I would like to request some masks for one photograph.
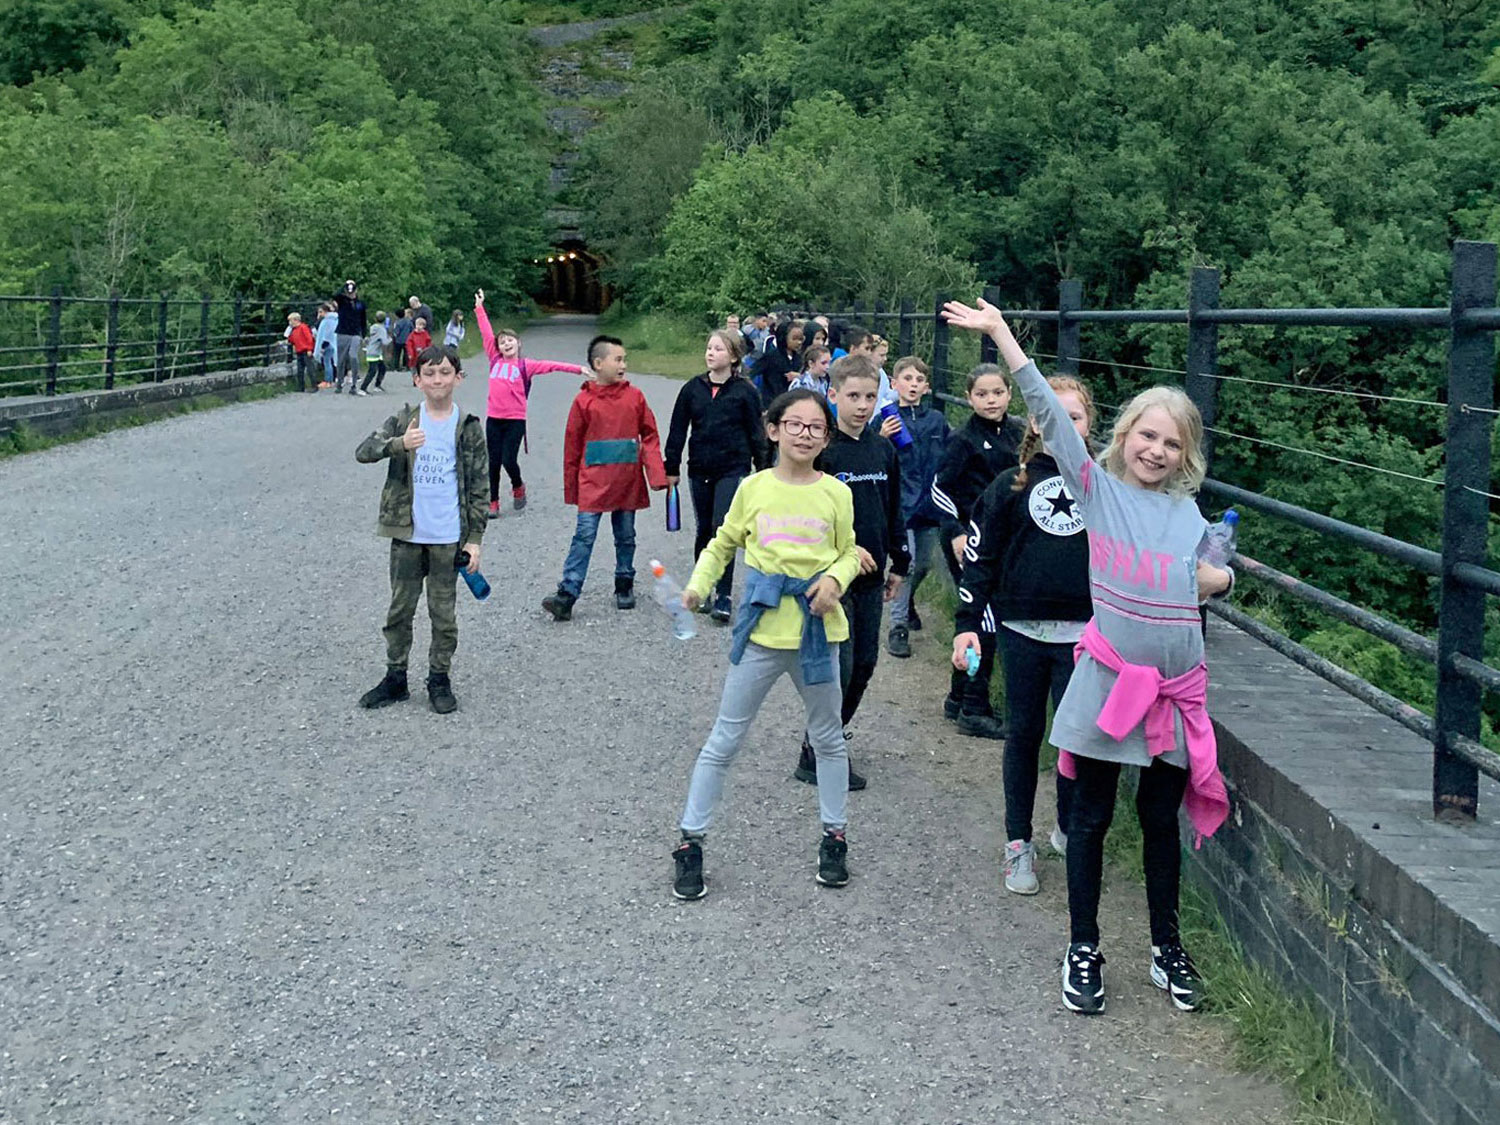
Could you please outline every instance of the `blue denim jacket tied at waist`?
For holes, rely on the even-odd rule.
[[[804,616],[799,653],[804,682],[808,684],[828,683],[834,678],[825,626],[822,618],[811,613],[807,592],[822,577],[821,573],[807,579],[798,579],[782,574],[766,574],[746,564],[746,581],[738,615],[734,623],[730,656],[731,665],[740,662],[753,630],[764,612],[779,606],[783,597],[794,597]]]

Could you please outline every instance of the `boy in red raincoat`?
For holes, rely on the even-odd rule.
[[[602,516],[609,513],[616,552],[615,599],[618,609],[634,609],[635,512],[650,507],[647,486],[657,491],[668,487],[656,421],[641,391],[626,380],[626,353],[622,340],[601,334],[589,343],[588,360],[595,379],[583,385],[572,406],[566,428],[564,455],[564,502],[578,506],[577,524],[556,593],[545,598],[542,607],[558,621],[567,621],[583,586]]]

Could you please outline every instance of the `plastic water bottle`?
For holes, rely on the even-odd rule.
[[[671,532],[680,531],[681,526],[679,485],[674,484],[669,486],[666,497],[666,531]]]
[[[979,650],[970,645],[965,650],[966,671],[968,676],[972,678],[976,676],[980,668],[981,662],[981,655]]]
[[[661,561],[653,559],[649,564],[654,581],[653,595],[672,618],[674,636],[680,640],[689,640],[697,634],[693,613],[682,604],[682,588],[668,575]]]
[[[912,445],[914,440],[905,425],[904,419],[900,413],[899,403],[893,401],[885,404],[881,407],[879,413],[883,419],[896,419],[900,424],[900,429],[889,439],[899,451]]]
[[[469,554],[464,551],[459,551],[455,559],[455,566],[477,600],[483,602],[489,598],[491,591],[490,585],[480,572],[468,572]]]
[[[1237,538],[1238,514],[1233,508],[1227,510],[1220,521],[1209,526],[1205,534],[1201,561],[1220,568],[1227,566],[1235,551]]]

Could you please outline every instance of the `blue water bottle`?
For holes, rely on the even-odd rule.
[[[680,508],[680,499],[679,488],[677,484],[673,484],[668,487],[666,498],[666,531],[671,532],[679,531],[681,527]]]
[[[459,550],[455,559],[455,566],[477,600],[483,602],[490,596],[491,590],[490,585],[480,572],[470,573],[467,568],[470,560],[468,552]]]
[[[906,449],[912,445],[914,440],[905,425],[904,418],[900,415],[899,402],[888,402],[880,408],[880,413],[883,419],[896,419],[900,424],[900,429],[889,439],[898,450]]]

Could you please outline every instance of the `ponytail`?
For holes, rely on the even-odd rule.
[[[1029,472],[1028,463],[1042,447],[1042,438],[1040,433],[1032,426],[1028,424],[1025,436],[1019,448],[1019,472],[1012,485],[1012,492],[1019,492],[1025,489],[1029,482],[1028,476]]]

